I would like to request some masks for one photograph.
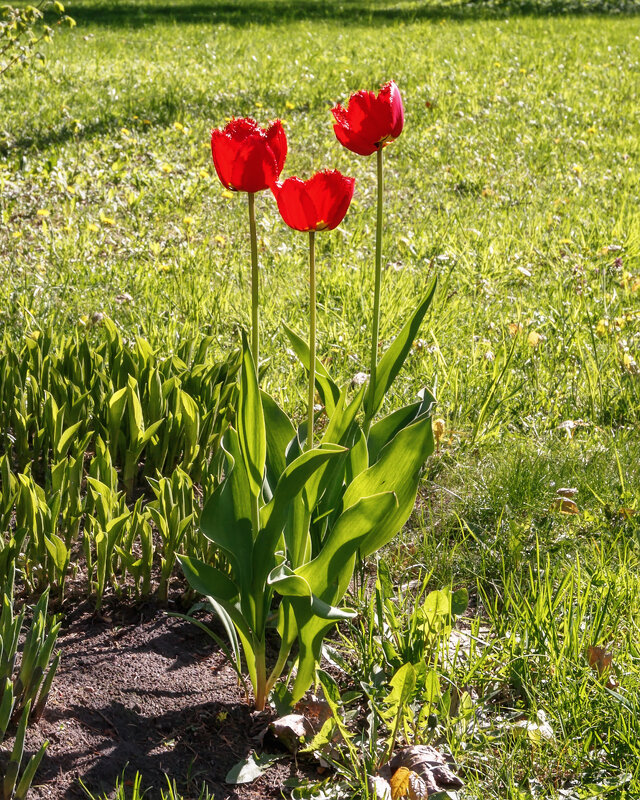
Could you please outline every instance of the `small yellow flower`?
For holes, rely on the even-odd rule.
[[[122,135],[126,137],[130,136],[130,132],[129,129],[123,127],[120,132],[121,132]]]
[[[199,174],[201,178],[206,180],[207,179],[210,177],[210,173],[207,170],[203,169],[201,169]]]
[[[40,209],[37,211],[37,215],[44,218],[50,216],[50,211],[47,209]]]
[[[605,318],[603,318],[598,321],[595,331],[598,336],[603,336],[607,333],[609,326],[609,321]]]
[[[91,232],[98,232],[99,230],[99,226],[94,223],[88,223],[87,226],[87,230]]]
[[[541,334],[532,330],[528,335],[527,341],[530,347],[536,348],[542,339],[543,338]]]
[[[582,174],[583,170],[583,169],[582,165],[575,163],[572,166],[572,171],[577,175],[578,175]]]
[[[216,235],[214,238],[214,241],[222,246],[224,246],[226,242],[226,240],[224,236],[220,235]]]
[[[293,110],[295,108],[294,104],[289,101],[286,101],[285,103],[285,107],[289,110]]]
[[[522,327],[521,323],[510,323],[508,326],[509,335],[513,338],[522,331]]]
[[[167,273],[171,271],[171,267],[169,265],[165,264],[161,264],[157,266],[157,268],[158,272],[165,273]]]
[[[262,108],[263,106],[264,105],[260,102],[256,102],[255,105],[258,108]]]
[[[177,121],[175,122],[174,123],[174,128],[179,131],[184,131],[184,125]]]
[[[110,226],[114,226],[116,223],[115,219],[107,216],[102,213],[100,215],[100,221],[104,224]]]
[[[189,226],[193,224],[194,222],[194,218],[190,216],[185,216],[183,219],[183,223],[185,226]]]
[[[622,364],[625,371],[633,374],[637,374],[639,370],[637,363],[631,354],[624,352],[622,359]]]
[[[161,168],[163,172],[167,173],[171,173],[172,169],[173,168],[169,165],[165,163],[166,164],[163,164]]]
[[[234,193],[229,190],[225,189],[222,193],[222,197],[226,198],[227,199],[232,199],[234,195],[232,194]]]

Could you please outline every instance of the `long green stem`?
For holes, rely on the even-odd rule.
[[[259,371],[259,281],[258,260],[257,237],[255,217],[255,193],[248,193],[249,215],[251,250],[251,265],[252,269],[251,276],[252,316],[252,326],[251,349],[257,375]]]
[[[309,346],[310,353],[309,374],[308,409],[308,424],[307,433],[306,450],[312,449],[313,443],[314,406],[315,388],[316,335],[316,285],[315,262],[315,231],[309,231],[309,270],[310,292],[310,323]]]
[[[370,384],[372,395],[375,395],[380,318],[381,281],[382,275],[382,238],[383,216],[383,150],[381,146],[377,152],[377,211],[376,234],[375,267],[374,299],[370,371]],[[367,432],[372,419],[367,419],[365,427]]]

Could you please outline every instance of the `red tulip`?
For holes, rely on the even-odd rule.
[[[390,81],[382,87],[377,97],[374,92],[360,91],[352,95],[346,109],[339,105],[332,109],[335,120],[334,131],[340,143],[348,149],[360,155],[366,156],[389,144],[397,138],[403,130],[404,114],[402,99],[398,88],[394,81]]]
[[[224,129],[212,130],[211,145],[214,165],[219,178],[227,189],[252,193],[264,190],[277,180],[283,168],[287,153],[287,142],[282,123],[278,120],[266,129],[261,129],[252,118],[231,119]]]
[[[303,181],[296,177],[291,177],[281,183],[276,183],[271,187],[277,202],[283,221],[293,229],[307,232],[312,231],[331,230],[337,227],[343,219],[349,207],[354,191],[355,179],[343,175],[337,170],[316,173],[310,180]]]

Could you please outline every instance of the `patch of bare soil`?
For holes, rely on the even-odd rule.
[[[299,774],[291,757],[282,759],[255,783],[234,787],[223,782],[228,769],[254,749],[260,749],[260,737],[271,718],[251,711],[234,671],[216,645],[195,626],[148,606],[141,608],[119,607],[99,620],[92,615],[89,603],[67,616],[57,644],[63,655],[42,720],[29,728],[26,750],[33,753],[46,738],[50,743],[29,796],[34,800],[87,797],[79,784],[80,778],[93,793],[113,790],[117,778],[124,773],[129,782],[139,770],[143,776],[142,787],[151,789],[144,797],[154,800],[166,786],[165,773],[176,780],[180,793],[196,799],[204,782],[215,800],[282,798],[284,781]]]

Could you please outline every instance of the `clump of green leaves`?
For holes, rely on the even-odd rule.
[[[14,615],[13,586],[13,568],[5,588],[0,615],[0,745],[11,723],[17,723],[14,745],[10,754],[1,788],[3,800],[24,800],[49,742],[44,742],[38,751],[29,760],[21,775],[20,770],[24,753],[24,742],[27,725],[32,721],[37,721],[43,712],[59,662],[60,654],[52,657],[61,622],[47,617],[48,589],[43,593],[33,610],[32,624],[26,632],[20,663],[17,667],[19,641],[24,631],[25,609]]]
[[[64,24],[74,27],[76,22],[65,13],[64,5],[58,0],[42,0],[36,5],[29,5],[18,7],[7,5],[0,6],[0,77],[12,67],[19,64],[26,66],[34,58],[44,62],[44,56],[38,48],[40,44],[49,42],[54,33],[54,29],[43,22],[46,12],[54,13],[57,17],[56,26]]]

